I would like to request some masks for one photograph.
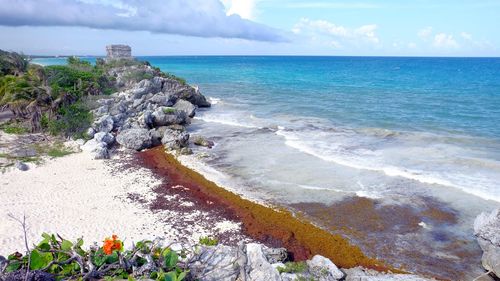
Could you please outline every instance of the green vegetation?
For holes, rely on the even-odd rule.
[[[164,107],[163,110],[164,113],[167,114],[174,114],[176,111],[176,109],[172,107]]]
[[[54,143],[48,144],[46,145],[36,144],[33,146],[36,151],[39,155],[46,155],[50,157],[55,158],[62,157],[73,153],[74,151],[65,146],[62,142],[56,142]]]
[[[179,82],[183,85],[187,85],[187,81],[183,78],[176,76],[170,73],[164,72],[163,72],[157,67],[152,67],[159,75],[165,78],[167,78],[175,80]]]
[[[284,267],[278,267],[277,270],[281,273],[299,273],[303,272],[307,270],[307,264],[304,262],[286,262]]]
[[[25,72],[28,66],[28,60],[23,56],[15,52],[11,53],[0,50],[0,75],[12,75],[16,76]]]
[[[29,132],[29,129],[25,127],[22,123],[14,122],[8,122],[0,124],[0,129],[9,134],[24,134]]]
[[[0,109],[12,111],[16,118],[20,120],[25,120],[29,128],[21,127],[3,126],[3,130],[9,133],[25,133],[29,130],[33,132],[47,131],[53,134],[62,134],[66,136],[82,136],[84,131],[92,121],[92,116],[89,110],[81,101],[84,97],[114,93],[114,78],[106,75],[106,68],[101,65],[92,66],[89,62],[83,61],[75,57],[68,58],[68,66],[50,66],[44,67],[37,65],[29,65],[26,59],[17,54],[0,51]]]
[[[201,245],[210,246],[216,246],[218,243],[219,242],[218,239],[214,238],[212,238],[207,236],[205,237],[201,237],[199,238],[199,242]]]
[[[90,280],[99,279],[110,280],[123,279],[134,280],[133,274],[143,266],[152,268],[154,271],[147,276],[136,276],[143,278],[149,278],[159,281],[183,281],[189,272],[179,260],[179,256],[183,256],[183,252],[179,253],[169,248],[160,247],[157,242],[146,240],[135,243],[131,250],[125,250],[122,243],[116,235],[105,239],[102,246],[92,245],[89,250],[85,250],[83,238],[73,242],[65,239],[58,235],[44,233],[41,241],[24,255],[17,252],[8,256],[8,262],[4,272],[39,270],[55,275],[56,280]]]

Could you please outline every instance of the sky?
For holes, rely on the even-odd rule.
[[[133,55],[320,55],[359,56],[500,56],[500,0],[284,0],[54,0],[0,0],[0,49],[35,55],[105,55],[105,44],[128,44],[133,48]]]

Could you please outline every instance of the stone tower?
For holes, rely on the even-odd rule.
[[[131,51],[131,47],[127,45],[109,45],[107,46],[106,47],[107,55],[106,60],[128,59],[132,59]]]

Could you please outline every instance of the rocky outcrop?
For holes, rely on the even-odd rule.
[[[85,150],[91,151],[95,159],[109,158],[109,148],[116,142],[124,147],[135,150],[140,150],[163,144],[167,150],[178,150],[186,155],[192,151],[188,148],[189,136],[184,130],[184,126],[189,125],[196,112],[197,108],[210,106],[206,99],[197,89],[171,76],[164,75],[160,72],[146,64],[136,64],[136,65],[116,67],[109,70],[108,75],[113,76],[120,91],[97,101],[97,106],[93,111],[95,119],[92,127],[88,129],[86,135],[90,138],[94,138],[86,146]]]
[[[482,260],[482,264],[485,269],[492,272],[498,277],[500,277],[500,209],[496,209],[489,213],[482,212],[474,221],[474,234],[477,236],[477,240],[483,252]]]
[[[152,138],[149,130],[141,128],[134,128],[130,129],[126,129],[121,131],[118,135],[116,139],[119,144],[127,148],[139,151],[143,149],[151,147],[152,143]]]

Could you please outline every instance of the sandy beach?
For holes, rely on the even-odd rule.
[[[152,211],[149,204],[161,196],[165,203],[172,201],[185,206],[193,205],[187,199],[174,196],[158,195],[154,190],[161,185],[162,180],[154,176],[150,170],[130,165],[130,154],[120,153],[111,160],[93,160],[86,151],[47,161],[39,166],[31,165],[30,169],[24,172],[13,168],[0,175],[0,254],[6,255],[23,249],[23,234],[20,225],[8,217],[8,213],[20,218],[25,214],[27,219],[29,244],[39,242],[42,232],[57,233],[69,239],[74,239],[82,236],[88,244],[102,241],[105,237],[115,234],[124,239],[126,244],[143,239],[162,237],[171,241],[196,242],[202,236],[221,236],[225,233],[234,233],[230,236],[238,240],[239,224],[212,216],[207,212],[185,212],[181,209],[169,210],[158,208]]]

